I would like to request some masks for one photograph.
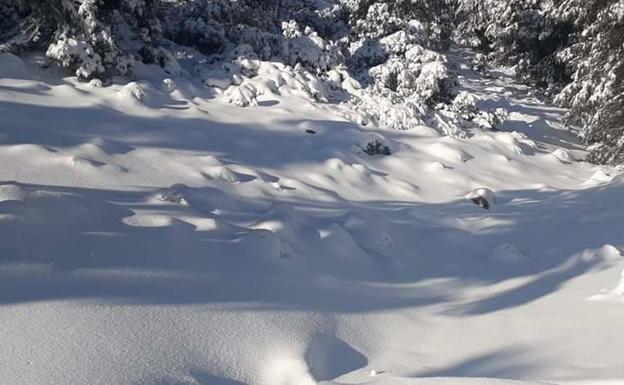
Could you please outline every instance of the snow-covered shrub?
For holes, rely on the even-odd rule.
[[[476,115],[479,111],[477,107],[477,104],[479,100],[478,96],[465,91],[462,91],[456,96],[451,105],[451,109],[455,112],[461,115],[464,119],[468,120],[472,120]]]
[[[378,39],[401,30],[413,36],[418,34],[421,39],[420,43],[431,47],[442,48],[448,46],[450,34],[452,30],[452,2],[444,0],[424,0],[420,1],[402,0],[369,1],[343,0],[343,4],[351,11],[351,22],[355,34],[360,37]]]
[[[585,140],[593,147],[587,157],[588,161],[600,164],[624,164],[624,90],[620,90],[617,96],[605,102],[597,108],[597,112],[589,119],[589,126],[585,134]]]
[[[20,20],[18,10],[17,1],[6,0],[0,3],[0,37],[2,37],[1,41],[6,39],[10,36],[14,36],[18,31],[18,27]]]
[[[253,84],[249,83],[244,83],[240,85],[234,85],[230,87],[225,91],[224,96],[226,101],[237,106],[241,107],[256,106],[258,105],[256,97],[258,95],[258,91]]]
[[[489,67],[489,62],[488,64],[487,56],[482,53],[477,53],[474,58],[472,67],[473,71],[474,71],[482,75],[486,75]]]
[[[150,28],[142,28],[145,24],[156,25],[158,22],[150,23],[145,0],[122,1],[117,7],[108,2],[95,0],[52,0],[48,1],[28,0],[18,0],[21,20],[19,34],[23,47],[45,49],[48,56],[62,66],[71,70],[79,77],[84,79],[103,75],[125,74],[130,71],[133,60],[132,55],[122,43],[122,35],[127,35],[131,30],[140,42],[140,35],[147,38]],[[19,50],[19,46],[13,44],[11,50]],[[11,41],[4,41],[5,44],[11,45]]]
[[[104,72],[105,69],[102,62],[102,57],[94,51],[93,47],[87,42],[83,40],[68,36],[67,34],[62,34],[58,39],[49,46],[45,55],[55,60],[64,67],[75,69],[76,75],[81,78],[89,78],[96,74]]]
[[[572,80],[557,97],[557,101],[564,106],[570,108],[567,118],[568,122],[581,126],[581,135],[587,143],[593,145],[587,160],[598,163],[624,163],[624,75],[624,0],[591,1],[566,0],[557,10],[557,16],[573,23],[580,32],[575,43],[559,51],[559,57],[566,62],[572,74]]]
[[[190,69],[208,85],[220,88],[228,101],[241,106],[254,105],[256,96],[263,92],[303,95],[321,101],[348,101],[354,112],[345,114],[364,124],[370,122],[386,128],[407,129],[423,124],[432,115],[432,107],[440,102],[451,103],[457,91],[456,75],[441,50],[449,45],[452,28],[452,0],[398,0],[274,0],[138,0],[124,1],[92,0],[5,0],[21,4],[20,21],[33,20],[35,32],[25,38],[46,51],[48,56],[83,79],[100,78],[129,74],[137,62],[158,65],[173,75],[179,75]],[[259,67],[268,62],[283,64],[277,74]],[[8,21],[0,23],[0,32],[10,29]],[[10,7],[0,9],[3,15],[16,12]]]
[[[457,80],[448,67],[442,62],[433,62],[424,64],[416,83],[416,88],[425,101],[431,104],[438,102],[449,102],[457,94],[458,86]]]
[[[517,65],[516,70],[517,75],[521,80],[548,91],[546,95],[554,95],[568,80],[564,66],[556,57],[556,50],[566,42],[573,31],[570,24],[553,17],[553,2],[541,0],[512,0],[508,1],[486,0],[459,0],[457,7],[457,41],[488,55],[489,59],[499,63]]]
[[[178,43],[195,47],[202,53],[209,54],[220,52],[227,43],[223,26],[215,20],[211,18],[205,19],[200,16],[190,17],[186,19],[176,32],[175,38]]]
[[[296,21],[292,20],[290,22],[282,24],[283,34],[287,39],[283,44],[283,50],[282,54],[286,62],[291,65],[302,64],[308,68],[312,68],[318,70],[326,70],[337,64],[340,57],[339,51],[336,45],[323,39],[319,34],[308,27],[301,31]]]
[[[502,108],[498,108],[493,111],[484,111],[482,110],[477,113],[472,120],[482,129],[488,130],[495,131],[504,123],[508,116],[508,111]]]
[[[407,129],[423,124],[430,112],[431,107],[440,102],[450,102],[457,92],[457,82],[455,73],[450,68],[444,55],[435,51],[447,45],[450,34],[450,4],[445,1],[422,1],[416,2],[402,0],[398,1],[342,1],[349,10],[351,30],[348,39],[346,62],[349,74],[363,86],[358,90],[346,90],[355,96],[353,102],[360,113],[376,124],[384,127],[398,129]]]
[[[169,74],[178,75],[184,73],[184,71],[174,54],[167,48],[159,46],[150,46],[146,45],[138,52],[144,64],[157,64]]]
[[[508,113],[504,108],[498,108],[492,111],[486,110],[480,110],[477,106],[479,99],[476,95],[463,91],[457,95],[451,104],[449,109],[459,115],[465,121],[473,123],[475,126],[485,130],[497,130],[500,125],[507,119]]]
[[[373,140],[375,141],[368,142],[365,147],[362,147],[362,151],[369,156],[382,155],[386,156],[391,155],[391,151],[389,147],[377,140]]]

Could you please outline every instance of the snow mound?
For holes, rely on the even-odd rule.
[[[360,263],[364,260],[368,259],[368,257],[353,237],[344,227],[337,223],[332,223],[327,228],[319,229],[319,236],[323,247],[327,254],[333,258],[335,258],[333,262],[338,261],[352,262],[357,261]]]
[[[530,139],[524,134],[514,131],[510,133],[501,133],[496,136],[497,141],[498,141],[505,145],[509,151],[517,155],[529,155],[533,154],[537,146],[535,142]]]
[[[493,191],[487,188],[477,188],[472,191],[465,196],[465,199],[470,200],[474,203],[485,209],[491,209],[492,205],[496,203],[496,197]]]
[[[474,158],[472,155],[458,147],[450,144],[442,143],[434,143],[427,146],[426,151],[430,154],[444,161],[455,163],[464,163]]]
[[[619,279],[617,285],[611,289],[604,289],[598,294],[589,297],[589,300],[596,301],[612,302],[616,303],[620,303],[624,304],[624,270],[622,270],[618,278]]]
[[[613,261],[617,262],[622,260],[622,255],[620,250],[616,247],[610,244],[607,244],[598,249],[592,249],[586,250],[581,254],[581,258],[586,261],[596,260],[601,261]]]
[[[600,168],[591,175],[591,177],[583,184],[590,185],[600,185],[609,183],[614,180],[615,176],[615,175],[602,168]]]
[[[141,103],[147,103],[150,97],[149,91],[145,86],[140,84],[136,82],[130,82],[124,86],[120,91],[120,96],[125,100],[132,100]]]
[[[102,80],[95,78],[91,80],[90,80],[88,84],[92,87],[97,88],[101,88],[103,87],[103,83]]]
[[[4,78],[25,79],[29,79],[34,78],[32,74],[27,68],[26,63],[22,59],[15,55],[10,53],[2,53],[0,56],[0,77]]]
[[[162,80],[161,84],[161,88],[162,88],[164,92],[171,93],[178,89],[179,89],[179,87],[175,80],[168,78],[166,78]]]
[[[623,257],[619,248],[609,244],[606,245],[605,245],[600,249],[600,253],[603,259],[610,260],[619,261]]]
[[[258,97],[258,91],[256,87],[252,84],[248,83],[244,83],[240,85],[235,85],[228,88],[224,93],[224,97],[227,102],[239,107],[258,106],[257,95]]]
[[[90,168],[91,167],[100,167],[105,165],[105,163],[92,158],[91,156],[83,154],[79,154],[81,155],[76,155],[69,157],[69,163],[73,166],[86,167]]]
[[[561,162],[566,163],[567,161],[567,163],[571,162],[575,160],[573,156],[570,152],[565,149],[561,148],[558,148],[551,152],[551,155]]]
[[[321,334],[314,337],[310,343],[305,353],[305,359],[311,375],[316,382],[331,380],[345,374],[366,366],[368,361],[365,356],[353,348],[346,342],[334,336]]]
[[[436,161],[432,161],[434,162],[427,163],[425,166],[425,170],[432,173],[445,171],[447,168],[442,162]]]
[[[384,41],[391,53],[406,50],[410,65],[393,72],[393,63],[373,71],[378,82],[399,80],[396,92],[378,83],[359,82],[340,66],[326,76],[283,64],[235,58],[223,72],[223,89],[204,85],[220,83],[208,73],[209,61],[197,67],[201,79],[151,72],[150,81],[95,88],[69,77],[41,81],[0,77],[0,108],[3,126],[0,141],[0,315],[0,381],[13,385],[154,384],[263,385],[368,384],[374,385],[465,384],[515,385],[521,382],[472,378],[413,378],[417,376],[488,376],[560,379],[623,376],[622,305],[578,303],[580,298],[607,286],[610,301],[622,300],[621,231],[621,179],[604,186],[582,185],[597,169],[584,162],[559,162],[552,155],[566,137],[548,128],[563,112],[516,96],[505,99],[503,92],[519,88],[509,77],[464,77],[468,91],[458,99],[456,108],[469,115],[473,104],[504,106],[517,114],[504,128],[527,134],[481,130],[473,124],[460,127],[458,116],[444,115],[448,126],[435,126],[427,119],[435,107],[418,103],[418,87],[412,83],[427,60],[441,61],[399,33]],[[236,108],[223,97],[231,85],[255,87],[258,107]],[[356,148],[376,139],[392,149],[391,157],[362,156]],[[491,209],[497,193],[512,201],[491,214],[457,200],[476,187],[467,198]],[[181,53],[180,63],[191,70],[193,52]],[[528,155],[539,149],[545,156],[512,156],[511,151]],[[390,2],[373,2],[371,9],[383,10]],[[540,121],[545,127],[532,130],[524,123]],[[227,2],[200,2],[214,10]],[[344,115],[367,125],[363,126],[344,120]],[[8,62],[6,72],[20,70]]]
[[[24,199],[28,195],[18,184],[7,183],[0,185],[0,202],[9,201],[19,201]]]

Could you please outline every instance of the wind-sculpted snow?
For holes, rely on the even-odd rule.
[[[39,65],[41,58],[0,55],[0,364],[0,383],[15,385],[151,385],[462,384],[617,383],[623,379],[622,270],[623,180],[619,169],[583,163],[585,153],[560,122],[564,110],[539,103],[503,69],[495,69],[496,77],[484,77],[470,68],[471,52],[453,49],[446,59],[457,63],[461,100],[435,109],[440,126],[431,127],[426,120],[408,130],[389,130],[369,117],[383,108],[371,97],[365,110],[353,103],[322,102],[341,95],[356,81],[338,72],[319,77],[305,67],[258,59],[229,60],[230,66],[170,74],[155,65],[138,65],[141,79],[100,84],[82,82]],[[504,107],[507,117],[493,129],[474,122],[480,111],[494,111]],[[254,90],[245,108],[229,102],[238,86]],[[493,201],[488,211],[465,198],[472,190]]]

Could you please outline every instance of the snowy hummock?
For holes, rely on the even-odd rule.
[[[463,135],[444,136],[441,130],[422,125],[403,132],[359,125],[344,117],[359,114],[346,104],[320,103],[291,72],[284,70],[281,88],[270,87],[281,66],[265,63],[266,75],[226,93],[190,77],[153,72],[146,80],[109,85],[82,83],[9,55],[0,55],[0,326],[0,382],[13,385],[137,385],[480,384],[555,383],[616,384],[624,381],[621,285],[624,180],[618,170],[583,163],[584,152],[559,122],[564,111],[535,102],[504,68],[486,80],[468,69],[461,73],[463,91],[472,93],[478,108],[507,110],[508,118],[496,132],[475,126]],[[464,198],[471,191],[485,187],[496,196],[496,210],[483,210]],[[368,156],[360,148],[376,140],[391,148],[391,156]]]
[[[468,193],[465,198],[482,207],[489,210],[491,206],[496,203],[496,198],[495,193],[491,190],[487,188],[478,188]]]

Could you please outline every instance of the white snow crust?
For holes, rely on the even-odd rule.
[[[333,384],[405,385],[624,384],[623,284],[624,183],[619,170],[583,163],[584,152],[560,121],[564,110],[538,103],[501,68],[485,79],[468,69],[461,70],[462,104],[490,110],[504,108],[508,119],[495,131],[475,126],[458,134],[450,119],[446,130],[424,125],[401,131],[378,128],[346,103],[324,103],[325,91],[304,74],[275,63],[263,63],[254,79],[240,78],[238,83],[201,81],[180,70],[176,77],[150,68],[143,80],[85,84],[35,64],[4,53],[0,59],[0,385],[292,385]],[[480,187],[496,195],[496,210],[482,210],[464,197]],[[391,148],[391,156],[368,156],[360,148],[375,139]],[[459,50],[454,60],[467,60]]]

